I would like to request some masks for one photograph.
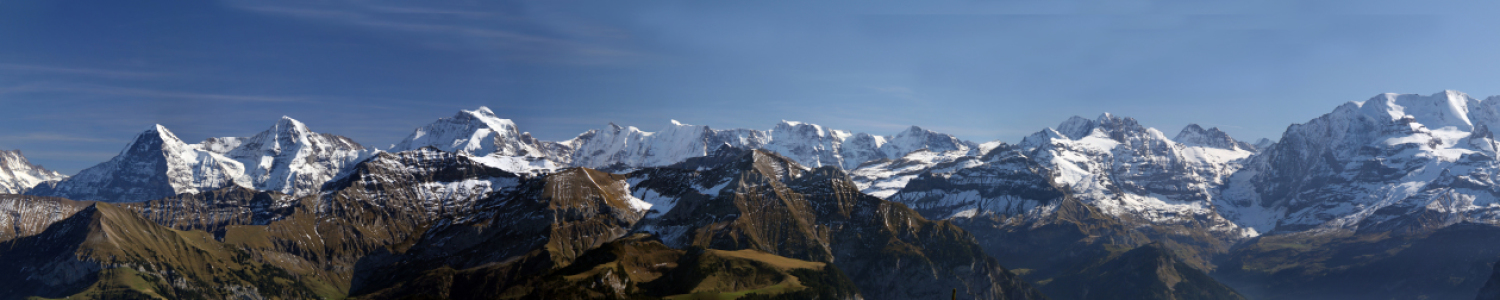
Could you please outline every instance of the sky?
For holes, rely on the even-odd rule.
[[[1171,136],[1189,123],[1219,128],[1240,139],[1278,138],[1289,124],[1306,122],[1348,101],[1362,101],[1385,92],[1430,94],[1451,88],[1481,98],[1500,93],[1494,73],[1500,69],[1500,19],[1484,13],[1500,8],[1490,2],[1292,1],[310,1],[0,1],[0,149],[20,149],[34,163],[69,174],[112,158],[137,134],[158,123],[191,144],[209,137],[248,136],[270,128],[283,114],[305,122],[313,131],[342,135],[380,149],[402,140],[415,128],[466,109],[487,106],[540,139],[561,141],[612,122],[653,132],[675,121],[721,128],[769,129],[783,119],[840,129],[888,136],[913,125],[978,141],[1014,141],[1076,115],[1092,118],[1105,112],[1132,117]]]

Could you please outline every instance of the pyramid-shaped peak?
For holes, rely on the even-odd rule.
[[[143,140],[164,141],[173,141],[181,143],[181,140],[172,132],[162,125],[158,124],[154,124],[138,135],[135,140],[138,142]]]
[[[305,124],[288,116],[282,116],[274,126],[273,129],[279,132],[305,132],[309,131]]]

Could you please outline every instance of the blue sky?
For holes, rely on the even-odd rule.
[[[1500,67],[1497,7],[1483,2],[1293,1],[807,1],[409,1],[0,1],[0,149],[22,149],[33,161],[69,174],[112,157],[137,133],[160,122],[191,143],[213,136],[248,136],[271,126],[283,114],[302,120],[316,131],[348,136],[367,145],[385,147],[430,121],[485,104],[542,139],[561,140],[612,122],[655,131],[673,120],[721,128],[768,129],[783,118],[848,130],[890,135],[912,124],[977,141],[1013,141],[1077,114],[1092,118],[1103,112],[1134,117],[1171,135],[1190,122],[1218,127],[1241,139],[1276,138],[1290,124],[1309,120],[1346,101],[1360,101],[1384,92],[1428,94],[1453,88],[1481,98],[1498,93],[1494,74]]]

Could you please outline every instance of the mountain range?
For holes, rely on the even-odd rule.
[[[1500,252],[1500,152],[1491,127],[1500,126],[1500,101],[1448,91],[1431,95],[1382,94],[1288,128],[1278,140],[1240,141],[1220,130],[1192,124],[1170,135],[1125,116],[1074,117],[1012,143],[967,141],[914,126],[887,137],[783,120],[768,130],[720,129],[674,122],[655,133],[611,124],[564,141],[540,141],[487,108],[465,110],[416,129],[388,150],[371,149],[342,136],[314,132],[286,116],[252,137],[221,137],[189,145],[160,125],[150,126],[110,160],[68,177],[30,164],[16,151],[0,152],[0,234],[0,273],[15,274],[0,284],[7,296],[284,299],[321,298],[398,299],[427,295],[442,299],[755,297],[867,299],[930,298],[950,294],[989,299],[1470,299],[1486,287]]]

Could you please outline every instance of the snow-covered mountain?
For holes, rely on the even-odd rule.
[[[577,147],[570,159],[571,165],[595,168],[610,168],[614,167],[637,168],[667,166],[689,158],[706,156],[721,146],[749,149],[761,149],[775,152],[810,167],[836,166],[846,169],[853,169],[863,163],[885,159],[896,159],[916,150],[947,151],[968,151],[978,145],[952,136],[923,129],[915,126],[893,136],[878,136],[826,128],[818,125],[784,120],[769,130],[764,131],[745,129],[716,130],[705,126],[684,124],[674,120],[668,127],[656,132],[645,132],[633,127],[622,127],[612,124],[607,129],[591,131],[564,143]]]
[[[247,187],[253,186],[245,176],[245,169],[241,163],[217,153],[200,149],[193,145],[186,144],[170,131],[160,125],[154,125],[140,134],[115,157],[108,161],[83,170],[79,173],[52,186],[41,185],[27,193],[34,195],[49,196],[80,200],[93,200],[109,202],[130,202],[151,200],[183,193],[196,193],[236,185]]]
[[[660,131],[648,132],[635,127],[610,124],[605,128],[589,131],[567,141],[540,141],[518,130],[513,121],[500,118],[488,108],[481,107],[475,110],[464,110],[452,117],[444,118],[416,130],[404,140],[391,148],[391,152],[411,151],[425,147],[476,157],[495,167],[517,173],[546,172],[574,166],[616,171],[671,165],[693,157],[703,157],[724,146],[747,149],[763,149],[776,152],[809,166],[835,166],[852,169],[862,163],[885,159],[896,159],[916,150],[947,151],[968,151],[978,146],[952,136],[914,127],[893,136],[881,136],[830,129],[814,124],[784,121],[769,130],[733,129],[720,130],[700,125],[685,124],[674,120]]]
[[[1049,128],[1029,136],[1016,145],[992,144],[990,151],[934,161],[920,187],[910,186],[888,198],[926,209],[946,208],[931,217],[942,217],[991,212],[1026,213],[1029,208],[1040,207],[1053,201],[1059,194],[1025,192],[1056,188],[1111,215],[1136,217],[1154,221],[1168,222],[1182,215],[1213,216],[1212,202],[1216,194],[1215,189],[1240,167],[1239,163],[1254,153],[1234,143],[1204,143],[1215,141],[1235,141],[1218,130],[1202,130],[1198,125],[1189,125],[1180,136],[1189,138],[1189,143],[1181,143],[1167,137],[1157,130],[1139,125],[1134,119],[1104,114],[1095,119],[1074,117],[1062,123],[1055,129]],[[864,174],[887,167],[871,165],[855,170],[853,174]],[[1027,195],[1047,195],[1040,198]]]
[[[1155,129],[1141,126],[1134,119],[1105,114],[1091,121],[1075,118],[1058,127],[1073,130],[1065,133],[1047,129],[1026,138],[1019,145],[1020,151],[1050,173],[1053,183],[1088,204],[1096,206],[1107,214],[1118,216],[1131,215],[1157,223],[1178,221],[1180,216],[1213,216],[1212,205],[1217,187],[1239,168],[1238,162],[1254,153],[1235,147],[1224,149],[1214,145],[1189,145],[1176,142]],[[1233,141],[1224,134],[1223,139]]]
[[[556,158],[572,165],[601,169],[635,168],[670,165],[689,158],[703,156],[724,145],[735,147],[762,147],[772,139],[764,132],[749,130],[715,130],[705,126],[684,124],[673,120],[670,125],[657,132],[646,132],[632,126],[624,127],[611,123],[605,128],[586,132],[564,143],[576,147],[571,156]]]
[[[1092,256],[1109,247],[1133,247],[1160,241],[1185,245],[1177,255],[1199,267],[1211,267],[1208,262],[1213,255],[1226,252],[1236,242],[1259,234],[1218,214],[1219,189],[1255,152],[1230,145],[1229,149],[1200,144],[1189,145],[1170,139],[1158,130],[1140,125],[1135,119],[1106,114],[1093,119],[1075,117],[1031,135],[1017,144],[987,143],[973,154],[911,155],[898,164],[867,164],[853,171],[865,192],[874,194],[897,187],[886,199],[906,204],[931,219],[951,219],[986,243],[988,252],[1019,266],[1058,269],[1080,262],[1075,258]],[[1045,255],[1035,249],[1074,249],[1065,255]]]
[[[555,158],[566,156],[571,150],[570,146],[538,141],[526,133],[520,132],[511,120],[499,118],[488,107],[481,107],[475,110],[463,110],[452,117],[442,118],[435,122],[416,129],[413,133],[388,151],[393,152],[401,152],[430,147],[446,152],[470,156],[487,165],[516,173],[529,173],[537,171],[549,171],[566,167]]]
[[[267,130],[247,138],[233,137],[211,138],[199,144],[186,144],[164,127],[156,125],[142,133],[118,155],[109,161],[89,168],[51,187],[43,186],[27,194],[109,202],[132,202],[152,200],[182,193],[194,193],[236,186],[303,196],[318,193],[323,184],[373,153],[346,137],[312,132],[303,123],[288,117],[284,117]]]
[[[1238,223],[1264,231],[1291,231],[1345,229],[1391,231],[1419,231],[1465,222],[1500,223],[1500,185],[1495,181],[1500,169],[1494,136],[1490,128],[1500,125],[1500,99],[1477,100],[1457,91],[1446,91],[1432,95],[1384,94],[1362,102],[1351,102],[1306,123],[1289,126],[1280,141],[1264,150],[1225,188],[1223,210]]]
[[[59,181],[69,177],[58,172],[49,170],[37,165],[31,164],[22,154],[20,150],[0,150],[0,194],[18,194],[22,193],[41,183]]]
[[[194,146],[198,149],[218,153],[239,162],[245,169],[244,177],[256,190],[275,191],[296,196],[303,196],[318,193],[322,185],[373,152],[346,137],[312,132],[305,124],[289,117],[284,116],[272,127],[249,138],[212,138]]]
[[[1157,224],[1183,222],[1207,224],[1225,236],[1248,236],[1269,231],[1297,231],[1318,228],[1421,228],[1467,221],[1500,221],[1499,189],[1491,179],[1500,165],[1491,128],[1500,125],[1500,101],[1481,101],[1452,91],[1429,96],[1385,94],[1363,102],[1352,102],[1308,123],[1292,125],[1277,143],[1265,138],[1253,144],[1234,139],[1219,129],[1188,124],[1173,139],[1130,118],[1105,114],[1093,119],[1074,117],[1013,144],[997,142],[977,144],[916,127],[888,136],[855,133],[785,120],[769,130],[721,129],[675,122],[654,133],[613,124],[566,141],[540,141],[488,109],[466,110],[417,129],[390,152],[428,148],[468,156],[476,162],[518,174],[545,173],[574,166],[620,171],[666,166],[710,154],[722,147],[769,150],[809,167],[838,166],[847,169],[863,192],[905,203],[938,218],[996,213],[1045,215],[1058,197],[1071,196],[1109,215]],[[117,157],[66,180],[34,190],[31,194],[86,200],[137,201],[234,185],[306,196],[374,152],[346,138],[313,132],[296,120],[285,117],[269,129],[251,137],[212,138],[198,144],[185,144],[160,125],[145,131]],[[11,175],[24,166],[4,160]]]

